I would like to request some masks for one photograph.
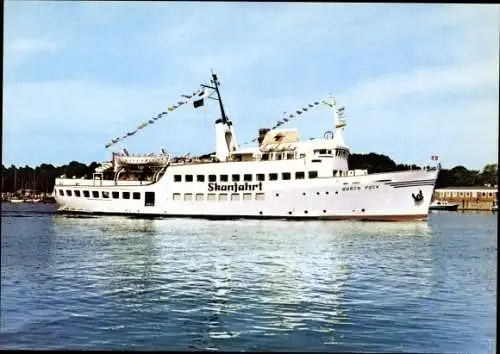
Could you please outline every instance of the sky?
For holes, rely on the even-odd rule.
[[[233,122],[238,143],[243,143],[257,137],[259,128],[272,127],[284,112],[293,112],[332,93],[339,104],[345,105],[346,126],[343,136],[352,153],[378,153],[390,156],[396,163],[429,164],[432,155],[438,155],[444,168],[462,165],[475,170],[498,160],[500,6],[493,4],[409,4],[202,2],[95,2],[87,1],[63,2],[6,0],[4,13],[3,134],[2,164],[35,166],[44,163],[62,165],[74,160],[85,163],[106,161],[124,147],[131,153],[161,152],[162,147],[174,154],[202,154],[214,151],[214,122],[219,116],[217,101],[210,101],[198,109],[186,105],[110,148],[104,146],[112,139],[125,134],[177,102],[183,94],[190,94],[209,82],[212,68],[218,75],[226,113]],[[322,104],[282,127],[297,128],[302,139],[320,137],[333,127],[332,111]]]

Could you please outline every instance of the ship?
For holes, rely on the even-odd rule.
[[[432,202],[431,203],[429,209],[429,210],[433,210],[438,211],[438,210],[449,211],[457,211],[460,204],[456,203],[450,203],[447,201],[443,201],[437,200]]]
[[[104,215],[125,215],[137,217],[183,217],[225,219],[245,218],[270,219],[391,221],[411,221],[427,219],[440,164],[416,170],[370,173],[365,169],[349,169],[348,162],[350,151],[343,138],[343,132],[346,126],[345,109],[330,93],[322,102],[316,101],[285,117],[271,128],[259,129],[254,146],[237,145],[234,122],[226,115],[220,90],[220,83],[216,74],[212,72],[210,84],[201,84],[199,90],[189,95],[182,95],[183,99],[148,122],[151,123],[183,106],[197,108],[210,98],[218,102],[221,116],[214,120],[215,153],[196,157],[188,155],[174,156],[162,148],[161,153],[131,154],[125,148],[111,154],[113,158],[96,169],[91,178],[76,178],[63,175],[55,179],[54,196],[59,212]],[[333,117],[332,128],[318,138],[301,139],[298,129],[284,129],[281,125],[319,105],[326,107]],[[149,124],[144,121],[135,131],[111,140],[106,149],[132,135]]]

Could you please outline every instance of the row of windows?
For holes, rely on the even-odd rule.
[[[231,174],[231,182],[238,182],[242,181],[247,182],[252,182],[254,177],[252,174]],[[221,174],[217,180],[217,175],[212,174],[208,176],[208,182],[229,182],[229,175],[225,174]],[[288,172],[281,173],[281,180],[292,180],[292,173]],[[278,180],[279,174],[277,173],[268,173],[268,181],[274,181]],[[295,179],[305,179],[306,174],[302,170],[294,174]],[[266,175],[264,174],[255,174],[255,181],[266,181]],[[318,178],[318,171],[309,171],[307,175],[309,179]],[[194,175],[187,174],[189,175],[184,175],[184,182],[194,182]],[[196,175],[196,182],[205,182],[207,176],[203,175]],[[182,182],[183,180],[182,175],[174,175],[174,182]]]
[[[493,195],[493,193],[481,192],[437,192],[440,196],[453,197],[459,196],[472,197],[485,197],[487,196],[492,197]]]
[[[84,198],[90,198],[91,194],[93,198],[100,198],[109,199],[110,195],[112,199],[120,199],[120,192],[114,191],[111,192],[107,191],[98,192],[100,191],[91,191],[85,190],[81,191],[76,189],[72,190],[69,189],[65,191],[63,189],[59,189],[59,195],[64,196],[73,197],[73,193],[75,197],[80,197],[83,195]],[[121,199],[131,199],[131,192],[121,192]],[[141,199],[141,192],[132,192],[132,199],[139,200]]]
[[[213,193],[206,194],[206,201],[227,201],[229,200],[234,201],[238,201],[242,200],[247,201],[252,200],[252,193],[243,193],[242,195],[238,193],[234,193],[230,194],[224,193],[217,194]],[[199,193],[195,194],[189,193],[185,193],[182,198],[180,193],[173,193],[173,200],[176,201],[182,200],[187,201],[205,201],[205,194]],[[264,200],[265,193],[255,193],[255,200]]]

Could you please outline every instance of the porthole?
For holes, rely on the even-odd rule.
[[[279,197],[279,193],[276,193],[276,197]]]
[[[335,194],[338,194],[338,191],[336,191]]]
[[[258,213],[261,215],[264,213],[261,211]]]
[[[315,193],[318,195],[320,195],[320,192]]]
[[[366,212],[365,211],[364,207],[363,209],[361,209],[362,212]]]
[[[292,215],[292,212],[290,211],[287,213],[290,215]]]
[[[304,196],[307,194],[304,192],[301,194]]]
[[[323,209],[323,213],[326,213],[328,211],[324,210]]]
[[[329,194],[328,190],[327,192],[325,192],[326,195],[330,195]]]
[[[303,212],[306,214],[309,212],[306,210]]]

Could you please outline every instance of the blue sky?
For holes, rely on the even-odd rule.
[[[227,114],[234,121],[238,142],[242,143],[255,137],[259,128],[273,126],[284,111],[292,112],[331,93],[346,107],[347,126],[343,137],[353,153],[377,152],[390,156],[398,163],[427,164],[431,155],[439,155],[445,168],[461,165],[476,169],[498,161],[499,31],[500,6],[484,4],[395,4],[183,2],[91,2],[11,1],[6,0],[4,18],[3,165],[38,165],[44,162],[59,165],[75,160],[86,163],[108,160],[112,152],[125,147],[131,152],[147,153],[166,148],[174,154],[214,152],[213,121],[217,118],[218,110],[215,100],[199,110],[187,105],[108,150],[103,146],[111,139],[126,133],[178,101],[181,94],[191,93],[209,80],[211,67],[218,73]],[[326,107],[319,107],[284,127],[299,129],[301,138],[319,137],[332,128],[332,114]]]

